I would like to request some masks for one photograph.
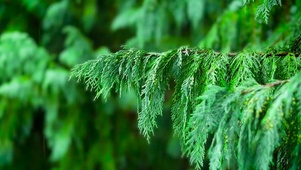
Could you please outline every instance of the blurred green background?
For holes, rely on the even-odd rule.
[[[100,169],[104,170],[125,169],[192,169],[187,158],[182,157],[181,148],[178,140],[173,134],[170,116],[170,94],[166,94],[165,115],[159,118],[158,130],[149,143],[141,136],[137,127],[136,98],[134,93],[129,92],[121,95],[112,92],[112,96],[106,101],[100,98],[94,100],[95,94],[86,90],[83,84],[78,83],[74,80],[69,80],[70,69],[76,64],[95,58],[100,55],[118,51],[122,45],[153,51],[162,51],[186,45],[203,48],[211,48],[218,51],[227,52],[239,51],[244,49],[255,50],[264,49],[272,45],[281,44],[283,39],[295,28],[300,26],[300,1],[287,1],[281,8],[277,7],[271,11],[268,24],[264,24],[262,18],[255,20],[256,8],[264,1],[258,1],[245,7],[242,0],[132,0],[0,0],[0,169],[10,170],[21,169],[68,169],[77,170]],[[174,87],[171,83],[171,92]]]

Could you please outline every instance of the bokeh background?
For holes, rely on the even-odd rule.
[[[177,138],[173,134],[170,116],[172,85],[170,91],[166,96],[164,115],[158,119],[158,129],[149,144],[137,128],[137,100],[134,93],[128,92],[120,95],[113,91],[110,98],[106,101],[101,98],[95,99],[95,93],[86,90],[84,84],[69,79],[70,71],[74,65],[96,58],[100,55],[118,51],[124,45],[146,50],[159,52],[183,46],[206,48],[211,48],[217,51],[228,52],[236,52],[245,49],[259,51],[268,47],[281,44],[286,37],[300,24],[300,12],[301,2],[297,0],[283,2],[282,7],[275,7],[269,14],[269,21],[265,23],[264,17],[260,16],[255,19],[258,6],[262,4],[263,0],[244,6],[241,0],[123,0],[0,0],[0,169],[9,170],[33,169],[44,170],[50,169],[71,170],[160,169],[193,169],[188,160],[181,152],[181,147]]]

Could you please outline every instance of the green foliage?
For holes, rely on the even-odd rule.
[[[222,9],[224,3],[216,1],[198,0],[173,0],[163,1],[149,0],[145,0],[141,3],[132,0],[125,3],[121,3],[119,10],[121,11],[117,16],[114,21],[112,25],[112,29],[115,30],[127,28],[133,28],[136,30],[136,34],[128,41],[127,45],[143,48],[144,47],[148,48],[153,41],[157,45],[161,42],[175,35],[179,36],[182,30],[197,32],[200,27],[202,22],[205,15],[206,14],[210,15]],[[204,8],[210,3],[215,8]],[[189,25],[188,30],[183,26]],[[167,31],[171,29],[174,31]]]
[[[149,148],[143,138],[138,139],[136,133],[128,133],[135,131],[136,127],[124,120],[136,115],[129,112],[135,108],[133,95],[126,95],[120,100],[111,99],[107,104],[91,102],[89,93],[84,92],[80,86],[76,87],[75,81],[69,79],[68,67],[82,62],[88,59],[93,59],[96,53],[108,53],[104,47],[94,52],[87,38],[76,28],[70,26],[63,29],[67,34],[65,42],[65,49],[55,57],[47,52],[44,47],[38,46],[26,33],[15,32],[2,34],[0,38],[0,69],[2,73],[0,81],[0,167],[7,169],[22,169],[27,166],[26,159],[21,153],[21,158],[18,158],[18,152],[23,151],[29,152],[38,148],[30,159],[37,159],[36,164],[30,166],[39,169],[54,167],[61,169],[92,169],[99,167],[106,169],[116,169],[121,166],[126,167],[143,167],[151,165],[141,165],[135,162],[140,157],[134,156],[146,152],[144,159],[152,156],[150,150],[139,151],[143,148]],[[140,70],[119,70],[133,75],[124,74],[125,79],[136,77]],[[138,52],[137,57],[127,64],[128,69],[138,64]],[[130,155],[127,159],[128,164],[118,162],[120,158],[124,160],[125,155]],[[120,114],[113,119],[114,112],[125,112],[130,115]],[[177,149],[177,143],[170,147],[170,153]],[[155,167],[163,167],[169,164],[161,163]],[[106,84],[108,96],[111,84]],[[39,127],[37,127],[35,118],[42,116],[38,121]],[[120,129],[112,126],[114,122]],[[124,87],[128,86],[128,82],[124,82]],[[173,153],[176,160],[178,153]],[[40,137],[43,141],[35,141]],[[112,77],[111,81],[115,79],[113,72]],[[112,136],[112,130],[117,132]],[[114,107],[117,103],[119,108]],[[40,132],[40,136],[35,131]],[[15,141],[16,137],[20,141]],[[26,143],[29,139],[31,143]],[[27,145],[23,149],[22,145]],[[170,158],[169,162],[174,161]],[[158,161],[154,159],[150,161]]]
[[[300,84],[298,75],[300,75],[300,13],[301,3],[297,1],[287,1],[281,4],[273,0],[249,1],[235,0],[227,1],[191,0],[125,0],[75,0],[51,0],[47,1],[27,0],[14,1],[10,0],[1,0],[0,5],[0,146],[0,169],[163,169],[189,169],[187,159],[181,157],[181,150],[197,168],[226,169],[299,169],[300,161],[300,127]],[[73,70],[73,76],[80,78],[86,82],[87,88],[96,91],[96,97],[105,96],[107,101],[97,100],[79,84],[70,79],[70,68],[79,63]],[[119,52],[120,44],[145,49],[141,50],[126,47]],[[150,145],[138,134],[139,130],[150,141]],[[199,48],[178,47],[184,45],[198,46]],[[167,51],[162,53],[150,53],[146,51]],[[267,24],[259,24],[265,19],[269,19]],[[137,100],[138,114],[134,114]],[[113,91],[119,92],[120,98],[116,95]],[[108,51],[118,51],[112,54]]]
[[[165,42],[169,37],[176,36],[184,36],[183,32],[191,31],[193,35],[185,38],[194,44],[199,41],[199,37],[205,37],[209,31],[206,25],[210,25],[214,23],[222,28],[218,30],[222,32],[219,36],[224,36],[221,38],[216,38],[215,41],[220,40],[224,48],[229,51],[229,45],[238,41],[235,34],[240,33],[239,28],[233,27],[238,21],[248,25],[242,27],[241,29],[253,29],[257,28],[257,32],[259,31],[260,23],[264,20],[267,24],[272,9],[276,6],[282,6],[281,0],[260,0],[256,1],[252,0],[236,0],[224,2],[222,1],[195,0],[170,0],[166,1],[144,0],[142,3],[132,0],[131,1],[120,3],[120,12],[115,19],[112,25],[112,30],[117,30],[127,28],[134,29],[136,34],[127,42],[127,45],[142,48],[146,48],[148,49],[151,43],[159,44],[161,42]],[[251,20],[251,17],[256,18],[259,23],[246,23],[245,19]],[[211,39],[215,38],[211,36],[206,36]],[[247,37],[251,39],[255,37]],[[173,31],[167,31],[171,29]],[[226,33],[222,31],[228,31]]]
[[[270,11],[271,11],[273,7],[277,6],[281,6],[282,5],[282,1],[280,0],[264,0],[262,1],[262,0],[259,2],[262,4],[257,7],[256,18],[257,19],[264,19],[264,20],[267,24],[269,17]],[[250,3],[255,1],[254,0],[250,1],[252,0],[244,0],[245,5],[246,3]]]
[[[9,116],[9,111],[5,109],[12,109],[16,112],[21,109],[25,105],[29,105],[26,116],[31,116],[30,111],[31,108],[35,109],[41,107],[45,107],[46,113],[46,130],[45,132],[50,141],[49,145],[54,148],[53,159],[61,158],[66,152],[69,145],[68,143],[59,143],[63,138],[57,138],[58,133],[54,133],[54,131],[61,132],[54,129],[53,126],[55,123],[58,110],[60,92],[69,104],[74,103],[75,89],[74,83],[69,83],[68,80],[69,74],[65,69],[58,67],[51,67],[51,62],[50,55],[43,48],[36,45],[33,40],[29,38],[26,34],[16,32],[14,33],[9,33],[1,35],[0,42],[1,64],[0,69],[2,73],[1,79],[0,94],[2,96],[1,101],[5,103],[14,100],[21,101],[13,106],[8,108],[1,108],[1,112],[5,112],[3,116]],[[3,134],[2,140],[10,140],[15,137],[15,133],[24,125],[21,120],[16,117],[14,118],[20,121],[14,121],[10,122],[13,133]],[[65,139],[64,142],[70,140],[70,132],[64,135]],[[27,125],[28,132],[32,126],[31,120]],[[25,119],[30,119],[30,117],[25,117]],[[27,132],[26,137],[30,134]]]
[[[195,164],[197,169],[201,169],[207,151],[211,169],[269,169],[274,161],[279,162],[285,160],[286,166],[291,168],[299,166],[295,160],[299,152],[293,154],[299,147],[298,141],[289,152],[284,146],[288,143],[298,140],[298,136],[288,137],[293,128],[288,125],[284,129],[285,123],[290,124],[299,120],[299,110],[293,108],[301,104],[297,96],[300,92],[301,78],[301,69],[300,50],[293,53],[278,51],[268,52],[242,52],[237,54],[229,53],[220,53],[209,50],[182,48],[161,53],[150,53],[130,48],[126,48],[114,54],[102,55],[97,59],[78,65],[72,69],[71,76],[84,81],[90,89],[96,90],[98,98],[103,93],[105,98],[114,86],[120,93],[123,87],[134,87],[141,107],[138,117],[138,126],[141,132],[148,140],[156,127],[157,116],[162,114],[164,94],[171,80],[175,81],[172,109],[172,119],[175,132],[180,138],[183,151],[189,157],[191,162]],[[284,150],[278,151],[279,147]],[[298,124],[296,128],[301,128]],[[209,144],[209,149],[205,146]]]
[[[59,60],[64,64],[70,67],[76,64],[81,63],[87,60],[93,56],[94,56],[94,53],[91,46],[92,46],[88,39],[82,35],[80,31],[77,28],[70,26],[63,28],[63,33],[67,34],[67,38],[65,41],[65,47],[64,51],[62,51],[59,57]],[[73,56],[78,56],[76,57]]]
[[[127,111],[135,107],[130,96],[124,97],[119,101],[111,99],[106,105],[102,102],[96,103],[87,99],[91,96],[84,92],[82,88],[76,87],[76,83],[69,79],[69,72],[66,66],[81,63],[84,59],[95,58],[91,46],[83,35],[76,29],[72,27],[67,27],[68,35],[65,42],[66,48],[57,56],[57,61],[42,47],[37,45],[27,34],[16,32],[2,34],[0,38],[0,68],[1,72],[0,85],[0,167],[7,169],[23,169],[27,165],[26,161],[31,162],[25,158],[22,153],[20,159],[18,152],[25,151],[29,156],[31,160],[34,159],[38,162],[29,166],[39,169],[54,167],[61,169],[80,169],[84,168],[93,169],[98,166],[104,169],[117,169],[116,166],[121,166],[117,161],[126,155],[133,155],[128,159],[129,165],[122,165],[126,167],[137,166],[142,167],[146,165],[139,165],[131,160],[139,159],[135,155],[141,152],[141,148],[147,148],[146,142],[142,138],[138,139],[134,133],[127,133],[137,128],[125,120],[129,118],[123,114],[119,115],[114,121],[123,130],[117,130],[116,134],[111,138],[112,127],[111,123],[114,112],[118,112]],[[118,102],[122,103],[123,110],[113,106]],[[36,127],[36,118],[41,116]],[[114,157],[114,152],[118,152],[118,156]],[[145,153],[146,157],[150,157],[150,153]],[[73,57],[74,54],[78,54],[78,58]],[[112,141],[116,138],[118,143]],[[62,64],[56,64],[58,60]],[[39,150],[32,153],[31,150]],[[135,146],[137,147],[128,147],[128,145]],[[130,117],[135,115],[129,113]],[[74,41],[75,37],[78,41]],[[28,139],[31,143],[27,143]]]

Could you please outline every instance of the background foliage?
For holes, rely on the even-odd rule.
[[[283,50],[293,52],[300,52],[300,43],[291,39],[300,36],[300,12],[301,4],[299,0],[283,2],[276,0],[245,1],[241,0],[216,1],[202,0],[130,0],[126,1],[116,0],[79,0],[75,1],[61,0],[40,1],[36,0],[23,0],[19,1],[1,0],[0,5],[0,162],[0,169],[161,169],[187,169],[192,168],[186,158],[181,156],[181,131],[186,125],[181,123],[185,117],[172,116],[170,120],[171,113],[188,115],[197,103],[189,99],[199,96],[204,89],[199,83],[192,83],[193,79],[199,73],[198,69],[200,65],[194,64],[183,55],[183,60],[171,60],[170,56],[180,51],[174,50],[164,53],[154,53],[153,56],[164,54],[156,60],[150,59],[151,67],[136,62],[139,57],[147,53],[139,50],[123,50],[113,54],[126,66],[119,68],[115,65],[116,70],[107,69],[103,92],[109,97],[106,102],[101,99],[93,100],[95,95],[86,90],[84,86],[76,83],[74,79],[69,80],[70,68],[87,60],[98,61],[103,54],[111,56],[110,52],[118,51],[122,45],[160,52],[186,45],[208,48],[222,52],[233,52],[246,50],[267,51],[274,52]],[[141,133],[148,136],[157,131],[149,144],[141,135],[137,127],[142,128],[146,120],[137,119],[136,93],[145,97],[141,100],[143,112],[139,114],[147,114],[153,108],[161,109],[156,112],[154,117],[147,118],[153,120]],[[175,73],[176,82],[168,86],[169,82],[163,75],[174,62],[186,64],[190,71],[183,75]],[[126,89],[128,84],[134,84],[134,88],[130,89],[119,98],[119,93],[109,92],[119,73],[123,73],[124,83],[115,90]],[[138,79],[144,68],[154,74],[145,79],[148,85],[143,92],[135,90],[142,85]],[[292,65],[293,69],[276,76],[289,79],[299,67]],[[226,63],[226,60],[207,60],[207,63],[216,62],[215,68],[222,72],[224,65],[218,63]],[[286,57],[281,63],[285,69],[285,63],[291,64],[295,57]],[[101,81],[98,77],[91,77],[92,88],[97,88],[94,82]],[[221,79],[214,77],[207,82],[223,83]],[[266,61],[267,69],[274,69],[269,65],[274,61]],[[213,94],[223,90],[218,88],[212,88]],[[176,122],[174,128],[177,135],[173,135],[172,122]],[[204,168],[208,168],[208,161],[205,157]],[[91,69],[97,76],[100,70]],[[112,58],[101,63],[112,63]],[[176,107],[170,107],[173,102],[177,103]],[[187,48],[180,48],[182,54]],[[188,155],[195,154],[188,149]],[[170,65],[161,65],[170,61]],[[178,92],[172,97],[172,91]],[[244,58],[235,63],[240,64]],[[161,129],[156,131],[155,125]],[[238,79],[241,74],[236,74]],[[218,152],[214,149],[211,153]],[[184,89],[185,93],[179,92]]]

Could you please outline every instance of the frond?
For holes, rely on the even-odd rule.
[[[221,106],[214,105],[220,102],[220,97],[224,95],[227,89],[217,86],[210,85],[208,88],[198,99],[200,102],[196,107],[196,109],[189,120],[187,127],[184,129],[187,135],[184,146],[184,153],[190,157],[190,161],[196,164],[197,169],[200,169],[202,167],[206,149],[205,146],[209,133],[214,133],[218,127],[220,120],[219,118],[221,117],[223,112]],[[218,157],[221,153],[220,152],[213,154]],[[216,164],[219,164],[219,160],[212,161]]]
[[[232,59],[230,62],[231,77],[231,81],[230,83],[232,88],[237,86],[243,82],[248,79],[253,78],[255,79],[255,75],[257,75],[259,71],[259,65],[260,65],[259,61],[258,54],[252,53],[242,53],[232,58]]]

